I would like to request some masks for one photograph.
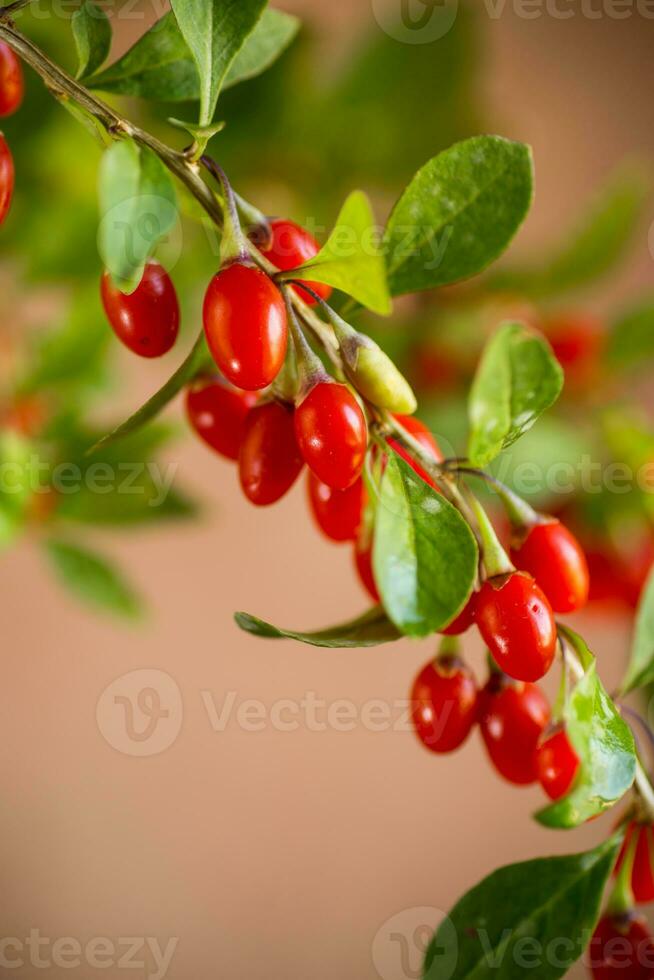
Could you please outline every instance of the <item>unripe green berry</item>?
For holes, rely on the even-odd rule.
[[[360,342],[355,344],[351,342],[346,345],[349,349],[345,357],[347,372],[352,383],[364,398],[377,407],[385,409],[393,413],[407,415],[413,413],[417,407],[416,399],[411,387],[392,361],[375,343],[366,338],[360,338]]]

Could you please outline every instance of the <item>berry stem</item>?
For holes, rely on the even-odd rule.
[[[632,833],[629,843],[607,903],[607,913],[617,916],[627,912],[634,907],[634,899],[631,882],[635,854],[638,837],[637,833]]]
[[[501,502],[510,521],[513,530],[518,533],[544,521],[543,517],[506,485],[492,475],[480,469],[459,464],[458,460],[446,460],[443,465],[447,466],[456,463],[456,472],[482,480],[495,490]]]
[[[249,256],[249,249],[241,228],[235,195],[230,182],[222,168],[214,159],[204,154],[200,159],[202,164],[212,175],[220,185],[224,202],[223,221],[223,234],[221,242],[220,255],[222,264],[227,264],[234,261],[245,261]]]
[[[310,347],[303,333],[291,303],[288,289],[282,285],[282,292],[286,306],[290,332],[292,337],[297,367],[298,380],[297,403],[299,404],[317,384],[332,381],[325,371],[321,361]]]
[[[485,510],[473,494],[469,494],[467,498],[469,506],[473,513],[479,534],[482,550],[483,564],[487,578],[510,574],[516,570],[508,557],[499,540],[491,522]]]

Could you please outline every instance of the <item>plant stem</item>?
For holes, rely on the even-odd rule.
[[[480,479],[485,482],[495,490],[503,505],[513,529],[517,531],[531,527],[543,521],[542,517],[527,503],[502,482],[495,477],[483,470],[456,463],[456,472],[462,474]]]

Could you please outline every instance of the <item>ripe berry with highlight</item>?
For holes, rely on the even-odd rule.
[[[7,43],[0,41],[0,117],[5,117],[14,113],[21,105],[24,93],[24,81],[22,67],[17,56]]]
[[[213,357],[224,376],[238,388],[251,391],[265,388],[273,382],[283,365],[287,346],[287,317],[282,295],[270,278],[257,267],[238,262],[234,262],[218,272],[211,281],[205,295],[203,317],[207,342]]]
[[[351,487],[344,490],[336,490],[320,480],[314,473],[309,471],[307,484],[310,507],[316,522],[326,537],[335,542],[339,542],[355,540],[361,520],[365,496],[363,482],[360,477]]]
[[[516,567],[532,575],[548,599],[554,611],[558,613],[573,612],[583,607],[587,601],[589,590],[589,574],[587,561],[579,542],[558,519],[533,525],[522,539],[511,551],[511,558]]]
[[[0,226],[3,223],[9,211],[13,196],[15,176],[13,157],[4,136],[0,132]]]
[[[308,231],[299,225],[289,220],[279,220],[271,221],[272,240],[267,250],[262,250],[262,254],[279,269],[283,271],[293,270],[316,256],[320,250],[320,245]],[[332,290],[330,286],[306,280],[308,286],[314,290],[322,299],[326,300],[330,297]],[[300,287],[292,287],[308,305],[314,305],[317,301],[305,290]]]
[[[549,797],[555,801],[565,796],[571,788],[579,771],[580,760],[564,729],[559,729],[542,741],[538,748],[537,757],[538,778],[543,788]]]
[[[545,697],[535,684],[516,682],[501,674],[493,674],[480,695],[479,712],[480,730],[490,758],[498,772],[508,781],[517,785],[528,785],[538,780],[537,749],[542,733],[549,721],[550,711]]]
[[[361,475],[367,446],[367,424],[361,408],[349,389],[344,385],[329,381],[321,381],[314,386],[297,408],[295,414],[295,429],[298,446],[306,463],[319,479],[334,489],[344,490],[351,486]]]
[[[553,612],[547,599],[532,577],[522,572],[513,572],[506,575],[497,576],[486,581],[477,594],[475,605],[475,619],[481,634],[498,666],[512,678],[524,681],[536,681],[546,674],[553,660],[556,647],[557,635]]]
[[[473,674],[462,661],[455,657],[446,655],[427,664],[416,678],[412,692],[412,719],[416,734],[425,747],[436,753],[446,753],[458,748],[467,738],[476,719],[477,701],[477,687]]]
[[[176,293],[170,277],[159,263],[151,261],[145,267],[141,281],[132,294],[124,294],[115,286],[108,272],[104,273],[101,284],[101,295],[106,314],[116,335],[133,352],[145,358],[155,358],[167,353],[173,346],[178,335],[180,316],[179,306]]]
[[[246,419],[239,457],[239,478],[245,496],[256,506],[269,505],[279,500],[291,488],[302,468],[303,462],[295,440],[292,407],[274,400],[251,408]]]
[[[201,438],[213,449],[221,455],[231,460],[237,460],[244,434],[246,418],[249,411],[257,402],[257,394],[233,388],[223,381],[205,378],[194,382],[186,391],[186,405],[187,415],[192,426]]]

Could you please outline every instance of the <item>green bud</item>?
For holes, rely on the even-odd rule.
[[[411,387],[392,361],[374,342],[365,337],[365,342],[357,344],[354,351],[351,347],[350,357],[346,357],[346,365],[350,379],[356,388],[371,404],[397,414],[411,414],[417,409],[417,402]]]

